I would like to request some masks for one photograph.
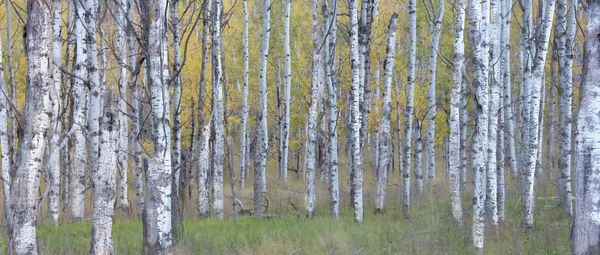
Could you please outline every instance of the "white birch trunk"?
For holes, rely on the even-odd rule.
[[[357,5],[356,0],[349,0],[350,28],[350,44],[351,80],[351,114],[352,118],[351,127],[352,132],[351,139],[351,154],[352,166],[351,175],[352,203],[354,210],[354,221],[358,223],[363,223],[363,205],[362,188],[363,184],[362,175],[363,171],[362,156],[360,145],[360,129],[361,125],[360,120],[360,89],[361,80],[359,79],[360,69],[358,46],[358,22]]]
[[[284,77],[283,114],[283,121],[281,124],[281,133],[280,135],[282,156],[281,157],[280,166],[281,176],[284,181],[287,181],[287,177],[289,152],[289,143],[290,121],[290,112],[291,82],[291,64],[290,41],[289,43],[290,35],[290,14],[291,0],[285,0],[284,41],[285,67]],[[332,27],[330,36],[333,35],[335,27]]]
[[[338,112],[337,103],[337,83],[335,59],[337,47],[337,0],[330,0],[329,10],[327,10],[326,28],[330,28],[327,37],[327,41],[325,45],[325,63],[327,90],[327,108],[328,156],[327,160],[330,204],[330,215],[337,220],[339,217],[339,185],[338,162],[338,151],[337,116]],[[289,107],[289,90],[285,92],[288,97],[284,100],[288,100],[286,106]],[[289,126],[289,110],[286,118],[288,122],[283,124]],[[326,5],[328,1],[324,1],[323,4]],[[286,61],[286,73],[288,67]]]
[[[423,147],[422,126],[423,120],[416,119],[413,123],[414,133],[413,137],[414,147],[414,153],[413,168],[415,179],[415,184],[416,194],[420,196],[423,192]]]
[[[528,102],[529,108],[523,122],[527,124],[528,133],[528,141],[526,149],[523,154],[525,157],[522,173],[523,226],[527,232],[532,228],[533,224],[534,202],[534,182],[537,158],[538,158],[539,126],[540,101],[546,56],[554,12],[555,0],[548,0],[546,3],[544,16],[536,42],[536,48],[530,80],[524,81],[529,93],[525,94],[530,96]]]
[[[449,147],[449,187],[453,220],[459,225],[462,225],[462,209],[460,191],[460,172],[461,164],[460,160],[461,146],[461,139],[460,110],[462,97],[461,92],[463,84],[462,81],[462,71],[464,67],[464,27],[466,12],[465,8],[466,0],[460,0],[456,6],[457,16],[455,26],[455,39],[454,43],[453,68],[452,76],[453,82],[453,86],[451,92],[451,98],[449,124],[450,130]]]
[[[503,103],[505,118],[505,139],[507,158],[513,178],[517,176],[517,161],[515,143],[515,135],[514,131],[515,127],[515,116],[513,111],[512,90],[510,59],[510,30],[512,7],[513,0],[503,0],[503,9],[502,13],[504,20],[501,35],[501,40],[503,44],[502,56],[499,63],[502,65],[502,86],[504,105]]]
[[[134,65],[135,63],[128,63],[127,50],[127,34],[126,29],[128,28],[126,15],[128,3],[124,0],[119,0],[117,3],[117,29],[118,34],[117,43],[117,52],[120,65],[119,70],[119,98],[118,96],[119,111],[117,112],[119,120],[119,133],[117,158],[119,175],[119,184],[118,191],[119,195],[118,200],[118,206],[128,212],[129,204],[127,193],[127,186],[128,154],[129,150],[128,145],[128,123],[126,114],[128,110],[127,101],[127,89],[128,85],[127,74],[127,65]],[[137,100],[135,96],[132,96],[133,100]],[[133,52],[128,53],[133,55]]]
[[[173,191],[174,203],[179,203],[179,194],[181,190],[181,170],[184,169],[182,160],[181,137],[181,99],[182,95],[181,74],[182,63],[181,62],[181,40],[179,18],[179,0],[171,0],[169,9],[171,16],[171,24],[170,28],[173,36],[172,46],[173,52],[173,76],[170,81],[173,87],[173,133],[172,131],[173,148],[172,159],[174,184]]]
[[[2,175],[3,193],[3,201],[4,211],[6,215],[9,215],[10,205],[10,193],[11,179],[10,172],[11,166],[10,161],[9,136],[8,118],[9,112],[9,103],[6,96],[0,96],[0,159]],[[0,75],[0,88],[2,95],[8,95],[7,85],[4,76],[4,68],[2,54],[2,43],[0,39],[0,71],[2,75]]]
[[[487,156],[488,114],[488,50],[485,45],[488,43],[487,20],[489,13],[489,6],[486,0],[476,0],[474,1],[469,1],[469,34],[472,51],[474,72],[473,85],[475,89],[474,102],[475,119],[474,120],[474,129],[471,159],[474,186],[473,191],[473,220],[472,235],[474,248],[476,253],[483,253],[484,237],[486,186],[486,162]]]
[[[501,65],[500,66],[501,48],[500,41],[493,38],[500,38],[502,22],[501,1],[490,1],[491,19],[491,26],[489,32],[489,41],[491,45],[489,67],[490,71],[489,80],[489,105],[487,113],[488,117],[487,158],[486,197],[486,208],[487,214],[493,229],[497,229],[498,223],[498,209],[497,196],[498,192],[497,171],[497,148],[498,126],[498,112],[499,108],[498,104],[500,97]]]
[[[410,206],[410,189],[411,151],[413,113],[414,111],[413,107],[414,103],[414,91],[416,60],[416,13],[417,11],[416,0],[410,0],[408,5],[409,19],[409,43],[408,52],[409,58],[407,84],[407,93],[405,113],[405,122],[404,126],[405,130],[404,139],[404,154],[402,158],[402,168],[403,172],[402,177],[403,181],[402,182],[403,195],[402,210],[405,217],[408,217]]]
[[[73,158],[71,178],[71,191],[72,195],[71,210],[71,217],[77,220],[84,218],[84,202],[85,180],[85,174],[87,167],[88,154],[87,147],[88,142],[86,138],[87,130],[87,115],[86,110],[88,95],[86,91],[85,78],[87,75],[87,70],[85,66],[87,62],[87,47],[84,39],[85,35],[85,29],[82,18],[83,14],[82,1],[75,1],[75,20],[74,35],[76,46],[75,62],[73,68],[73,73],[75,77],[82,77],[73,79],[73,84],[72,93],[74,97],[73,110],[73,126],[74,130],[73,139]]]
[[[101,121],[100,135],[101,139],[99,161],[100,166],[97,171],[92,173],[93,197],[93,215],[90,254],[114,254],[112,232],[112,223],[117,190],[116,183],[116,177],[118,166],[118,151],[120,150],[118,142],[119,130],[119,122],[118,105],[111,90],[107,89],[104,93],[103,115]]]
[[[11,184],[7,225],[9,237],[8,248],[9,254],[37,254],[36,217],[38,210],[38,192],[40,184],[40,175],[43,165],[44,152],[46,148],[47,134],[51,122],[53,86],[51,76],[50,62],[52,34],[51,5],[33,0],[29,0],[27,4],[27,21],[25,25],[26,32],[27,72],[26,102],[20,118],[20,127],[22,131],[19,141],[16,159],[16,167]]]
[[[572,254],[600,254],[600,137],[599,133],[600,117],[600,84],[598,80],[600,76],[600,65],[598,61],[600,54],[600,38],[596,35],[600,34],[600,1],[588,1],[588,11],[585,42],[584,47],[582,78],[580,104],[577,120],[577,144],[575,149],[577,155],[575,159],[576,165],[576,181],[575,216],[571,234]]]
[[[558,187],[561,207],[564,215],[571,217],[573,212],[571,194],[571,140],[572,106],[572,78],[573,44],[576,26],[575,14],[577,6],[577,0],[570,0],[569,12],[567,12],[567,0],[557,0],[557,14],[554,35],[556,42],[556,48],[558,67],[558,143]]]
[[[391,113],[392,109],[391,104],[391,98],[392,74],[394,66],[394,62],[396,41],[397,13],[394,13],[390,19],[388,27],[388,33],[386,53],[386,57],[384,63],[384,78],[382,98],[382,111],[380,127],[380,135],[379,154],[378,163],[376,187],[376,194],[375,211],[383,211],[385,208],[385,198],[388,179],[388,168],[391,163],[390,158],[391,153],[390,150],[390,144],[392,140],[390,129]]]
[[[320,50],[321,40],[319,34],[319,27],[318,23],[319,9],[318,0],[312,0],[312,42],[313,46],[312,63],[312,75],[310,95],[310,103],[308,111],[309,114],[307,124],[307,140],[305,144],[306,148],[306,191],[305,198],[306,216],[311,219],[314,218],[316,211],[316,190],[315,179],[317,167],[317,122],[320,97],[319,92],[321,85],[319,70],[321,68],[320,57]]]
[[[212,199],[212,209],[214,214],[217,219],[223,219],[223,171],[224,149],[224,126],[223,89],[223,73],[221,53],[222,46],[221,29],[222,4],[221,0],[213,0],[212,19],[212,67],[213,71],[212,75],[213,79],[212,87],[214,100],[212,106],[212,129],[214,133],[214,141],[212,151],[213,153],[211,157],[212,163],[211,171]]]
[[[198,202],[198,216],[202,218],[208,217],[210,213],[210,205],[208,180],[209,162],[210,158],[209,153],[210,126],[211,120],[203,127],[201,132],[199,154],[198,160],[196,182],[197,182]]]
[[[429,103],[429,108],[427,112],[427,123],[425,139],[425,171],[428,177],[434,185],[435,171],[435,132],[436,104],[436,86],[437,64],[437,59],[440,37],[442,24],[444,13],[444,0],[438,0],[438,12],[432,25],[433,30],[433,34],[431,50],[431,54],[429,60],[430,71],[429,76],[429,89],[428,93]]]
[[[171,194],[172,190],[171,137],[169,105],[169,94],[167,82],[164,72],[167,62],[164,50],[166,29],[166,16],[167,0],[158,0],[145,2],[142,6],[142,14],[145,33],[147,33],[147,53],[149,58],[146,63],[148,84],[149,85],[152,120],[153,155],[149,163],[149,167],[146,171],[146,183],[143,219],[144,225],[144,239],[143,254],[172,254]]]
[[[248,104],[247,100],[248,96],[248,87],[249,79],[248,75],[249,63],[248,36],[248,19],[247,0],[243,0],[244,24],[243,44],[244,64],[244,82],[242,96],[242,111],[241,122],[240,145],[240,179],[239,181],[241,190],[243,190],[245,182],[245,176],[247,175],[246,148],[248,143],[247,139],[248,135],[247,136],[248,108]],[[290,54],[289,53],[289,9],[287,1],[286,4],[286,10],[287,11],[286,21],[288,25],[285,30],[287,41],[284,41],[284,47],[287,47],[288,51],[286,51],[286,71]]]
[[[266,82],[267,64],[269,49],[270,23],[270,9],[271,7],[270,0],[264,0],[263,5],[263,24],[262,31],[263,35],[259,69],[259,91],[260,103],[257,130],[257,144],[256,149],[257,153],[257,157],[254,163],[254,196],[253,200],[254,210],[254,214],[259,217],[262,213],[262,202],[266,197],[266,164],[268,149],[268,137],[267,114],[267,86]]]

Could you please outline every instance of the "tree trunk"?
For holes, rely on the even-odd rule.
[[[600,34],[600,0],[588,1],[588,11],[583,60],[583,75],[580,90],[580,107],[578,113],[577,127],[576,166],[576,190],[574,223],[571,231],[572,247],[571,254],[600,254],[600,137],[599,133],[600,117],[600,109],[598,103],[600,99],[600,87],[598,81],[600,74],[600,66],[598,62],[600,45],[600,38],[596,35]]]
[[[9,128],[8,124],[9,106],[9,102],[5,96],[0,96],[0,158],[1,164],[3,191],[3,203],[5,215],[8,221],[10,206],[10,192],[11,180],[10,169],[11,171],[10,158],[11,160],[9,145]],[[8,95],[7,85],[5,80],[4,75],[0,75],[0,88],[2,95]],[[0,70],[4,72],[4,66],[2,62],[2,45],[0,39]]]
[[[388,27],[388,33],[386,53],[386,57],[384,61],[384,84],[382,96],[382,103],[381,107],[382,111],[381,120],[379,127],[380,131],[379,158],[375,160],[379,160],[377,172],[376,191],[376,211],[383,211],[385,208],[385,198],[388,179],[388,168],[391,163],[390,160],[390,144],[392,141],[390,130],[391,114],[392,109],[391,104],[391,95],[392,77],[394,65],[395,51],[396,41],[397,13],[394,13],[390,19]]]
[[[423,160],[422,162],[423,150],[422,125],[423,120],[416,119],[413,123],[414,134],[413,138],[414,146],[414,151],[413,170],[414,170],[416,194],[420,196],[423,192]]]
[[[558,67],[558,143],[558,187],[561,207],[564,215],[571,217],[573,212],[571,193],[571,145],[572,101],[572,76],[573,54],[573,43],[576,32],[576,19],[575,15],[577,6],[577,0],[571,0],[568,15],[567,12],[567,0],[557,0],[556,20],[554,33],[554,37],[556,41],[556,48]]]
[[[462,79],[462,73],[464,66],[464,27],[466,12],[465,8],[466,0],[460,0],[456,6],[457,16],[455,26],[455,39],[454,43],[453,68],[452,76],[453,82],[453,86],[451,92],[451,97],[449,123],[450,130],[449,147],[449,187],[453,220],[459,225],[462,225],[462,209],[460,191],[460,179],[461,163],[461,147],[461,127],[460,122],[461,114],[460,110],[462,97],[461,92],[463,84]]]
[[[240,181],[239,179],[240,189],[243,190],[248,169],[246,167],[247,164],[246,159],[246,148],[248,143],[247,136],[248,110],[249,112],[247,99],[248,97],[248,86],[249,80],[248,76],[249,62],[248,37],[248,21],[247,0],[243,0],[244,24],[243,44],[244,64],[244,72],[243,76],[244,82],[242,96],[242,111],[241,122],[240,145]],[[286,20],[288,23],[287,30],[287,44],[284,42],[288,50],[286,53],[286,72],[287,70],[289,55],[289,11]],[[286,10],[288,10],[288,3],[286,3]]]
[[[443,17],[444,15],[444,0],[438,0],[438,12],[434,20],[432,20],[433,36],[432,40],[431,53],[429,60],[430,69],[429,80],[430,81],[428,94],[429,102],[429,108],[427,112],[427,123],[425,139],[425,171],[428,177],[434,185],[435,171],[435,132],[436,104],[436,85],[437,63],[437,59],[440,37]]]
[[[216,218],[223,219],[223,171],[224,149],[224,125],[223,121],[224,117],[223,106],[223,78],[221,52],[222,46],[221,29],[222,4],[221,0],[213,0],[212,13],[212,72],[212,90],[214,100],[212,103],[212,129],[214,133],[214,138],[211,158],[212,162],[211,167],[211,177],[212,199],[212,209]]]
[[[203,20],[202,43],[202,59],[200,75],[200,90],[198,102],[198,126],[201,128],[200,135],[201,140],[198,161],[197,178],[196,178],[198,193],[198,213],[200,217],[208,217],[210,213],[210,199],[208,179],[210,154],[209,147],[211,117],[206,125],[204,123],[203,113],[204,105],[204,95],[206,87],[206,74],[208,55],[210,28],[212,0],[205,0],[202,7],[203,9]]]
[[[51,6],[38,1],[30,0],[27,4],[27,21],[25,25],[26,32],[27,72],[26,103],[20,118],[20,127],[22,131],[17,152],[15,172],[11,181],[8,217],[8,228],[9,238],[8,249],[10,254],[38,254],[36,239],[36,217],[38,210],[38,191],[40,184],[40,175],[43,165],[44,152],[46,148],[46,137],[51,121],[53,87],[50,70],[50,61],[52,33]]]
[[[290,14],[291,0],[286,0],[285,3],[284,38],[285,69],[284,78],[283,112],[284,112],[280,138],[281,144],[282,157],[280,163],[280,170],[283,180],[287,181],[288,162],[289,154],[289,143],[290,121],[290,112],[291,82],[291,64],[290,41],[289,43],[290,35]],[[332,34],[335,28],[336,27],[332,27]],[[331,44],[331,37],[330,40],[329,44]],[[333,34],[329,35],[333,37]],[[246,41],[246,47],[247,45],[247,39]]]
[[[87,130],[87,115],[86,110],[88,95],[84,78],[87,77],[87,70],[85,67],[88,57],[86,53],[87,49],[86,43],[84,39],[85,33],[85,29],[82,18],[83,12],[82,1],[75,1],[75,19],[74,36],[76,44],[76,50],[73,71],[74,76],[83,78],[73,79],[73,84],[72,93],[74,97],[73,108],[73,125],[74,129],[73,140],[73,157],[71,183],[72,196],[71,209],[71,216],[75,219],[83,219],[84,215],[85,172],[86,174],[88,155],[87,146],[88,142],[86,138]]]
[[[371,63],[370,56],[372,37],[371,33],[373,20],[373,15],[375,4],[375,0],[366,0],[361,2],[360,16],[358,28],[358,45],[359,55],[360,77],[360,103],[361,119],[360,124],[361,148],[366,147],[368,143],[368,138],[369,136],[367,127],[369,120],[369,116],[371,103],[370,74]]]
[[[146,52],[148,60],[146,63],[147,77],[149,87],[152,121],[153,155],[149,162],[149,167],[146,171],[146,181],[143,219],[144,225],[144,237],[143,254],[170,254],[172,250],[171,194],[172,188],[171,141],[171,131],[169,123],[170,116],[169,109],[169,94],[167,80],[164,76],[164,70],[167,63],[163,45],[167,43],[164,36],[166,32],[166,16],[167,0],[143,1],[142,16],[146,41]]]
[[[404,126],[405,130],[404,139],[404,154],[402,158],[403,182],[403,197],[402,210],[405,217],[408,217],[410,206],[410,185],[411,153],[412,129],[413,115],[415,74],[416,62],[416,19],[417,11],[416,0],[410,0],[408,8],[409,16],[409,46],[408,52],[409,58],[407,84],[407,95],[405,113],[405,122]]]
[[[16,96],[15,77],[12,58],[12,30],[11,7],[12,1],[5,1],[6,13],[6,35],[7,47],[6,51],[7,59],[6,58],[9,75],[10,95],[11,102],[15,102]],[[17,124],[15,118],[15,110],[11,109],[8,113],[9,118],[8,133],[9,138],[8,140],[9,144],[8,146],[9,150],[10,162],[10,169],[16,169],[15,160],[15,149],[17,130]]]
[[[136,64],[134,62],[128,63],[127,53],[127,33],[126,29],[128,28],[127,13],[128,4],[123,0],[119,0],[117,3],[117,23],[118,25],[117,52],[120,65],[119,70],[119,94],[118,98],[119,110],[117,114],[119,119],[119,137],[118,141],[119,145],[117,156],[119,175],[119,186],[118,191],[119,195],[118,202],[119,200],[118,206],[125,211],[128,212],[129,206],[127,191],[127,172],[129,164],[128,163],[128,151],[129,153],[128,142],[128,120],[126,114],[128,110],[127,101],[127,89],[128,85],[127,74],[127,66]],[[132,96],[132,100],[136,100],[136,96]],[[128,54],[132,54],[135,52],[131,52]]]
[[[472,49],[473,63],[473,87],[475,88],[474,103],[475,118],[474,121],[474,130],[472,146],[471,166],[473,171],[473,180],[474,184],[473,193],[473,227],[472,234],[474,247],[476,253],[483,253],[484,236],[486,188],[486,169],[488,126],[488,50],[485,45],[488,43],[487,16],[483,13],[489,14],[489,6],[486,0],[477,0],[475,1],[469,1],[469,35]]]
[[[337,105],[337,83],[335,59],[337,47],[337,11],[338,7],[336,0],[331,0],[329,9],[327,13],[326,26],[329,31],[327,38],[327,42],[325,45],[325,64],[327,88],[327,116],[328,138],[328,175],[330,202],[330,216],[338,220],[339,214],[339,185],[338,162],[338,151],[337,116],[338,112]],[[286,110],[289,106],[289,87],[291,78],[286,85]],[[285,124],[289,130],[289,111],[288,109]],[[289,70],[286,59],[286,73],[291,70],[291,64]],[[289,44],[288,47],[286,56],[289,56]],[[324,0],[324,6],[328,2]],[[289,132],[285,135],[289,135]]]
[[[115,96],[111,90],[107,89],[104,93],[103,115],[100,126],[101,126],[100,133],[101,140],[99,160],[100,166],[97,171],[92,173],[93,197],[93,217],[91,237],[91,254],[114,254],[112,232],[112,221],[114,213],[114,207],[116,199],[116,176],[118,165],[118,151],[120,150],[118,142],[120,117],[119,116]]]
[[[271,7],[270,0],[264,0],[263,7],[263,26],[262,31],[263,35],[259,70],[259,91],[260,103],[257,130],[257,142],[256,146],[257,156],[254,162],[254,196],[253,201],[254,209],[254,213],[257,217],[261,216],[262,201],[266,198],[266,170],[265,172],[268,149],[267,103],[267,85],[266,83],[267,63],[269,48],[270,24],[270,11]]]

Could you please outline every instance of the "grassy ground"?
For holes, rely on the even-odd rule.
[[[434,187],[426,182],[426,192],[422,195],[413,194],[410,218],[406,219],[400,215],[401,192],[398,172],[391,173],[387,199],[388,207],[384,213],[374,214],[374,175],[368,163],[365,172],[365,219],[362,225],[354,223],[350,204],[345,168],[342,162],[341,173],[341,209],[339,221],[329,218],[326,186],[324,182],[319,182],[318,193],[317,218],[309,221],[303,217],[303,183],[293,173],[288,184],[272,178],[268,180],[269,213],[279,214],[282,218],[260,219],[242,215],[237,221],[232,218],[231,199],[225,200],[227,218],[221,221],[194,218],[195,210],[189,201],[185,208],[184,238],[176,247],[176,254],[289,254],[295,252],[299,254],[463,254],[472,252],[471,236],[472,206],[469,186],[463,196],[464,223],[462,227],[455,226],[451,220],[447,180],[444,170],[438,171],[438,181]],[[535,226],[531,234],[522,233],[520,226],[521,212],[518,191],[520,182],[507,174],[507,185],[506,222],[502,223],[497,233],[490,230],[486,233],[485,254],[569,254],[569,220],[561,216],[556,200],[545,198],[556,195],[554,186],[547,176],[540,178],[536,187],[539,199],[536,204]],[[67,220],[58,227],[41,221],[38,229],[40,252],[44,254],[89,254],[91,223],[88,219],[79,223],[71,223]],[[119,212],[113,227],[115,250],[116,254],[140,254],[142,242],[142,223],[136,217]],[[251,207],[252,187],[252,174],[245,188],[239,195],[246,207]],[[275,165],[269,165],[269,176],[277,176]],[[6,247],[5,237],[0,245]],[[43,211],[40,219],[46,218]],[[226,190],[228,195],[229,187],[227,183]]]

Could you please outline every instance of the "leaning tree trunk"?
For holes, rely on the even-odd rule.
[[[112,224],[114,213],[114,207],[116,199],[116,176],[118,165],[118,152],[120,149],[118,142],[120,117],[119,116],[115,96],[111,90],[107,89],[104,93],[104,97],[103,114],[100,125],[100,135],[101,139],[99,161],[101,167],[91,175],[93,190],[93,216],[91,238],[91,254],[114,254],[112,232]]]
[[[408,52],[409,58],[407,84],[407,95],[405,112],[404,137],[404,154],[402,158],[403,199],[402,206],[402,210],[405,217],[408,217],[410,206],[410,183],[411,155],[412,127],[414,107],[413,109],[414,101],[414,92],[416,60],[416,19],[417,11],[416,0],[410,0],[408,9],[409,15],[409,47]]]
[[[256,145],[257,157],[254,162],[254,197],[253,199],[254,213],[258,218],[262,214],[261,210],[262,206],[262,201],[266,199],[266,164],[268,149],[268,137],[267,114],[267,88],[266,79],[267,63],[269,48],[270,24],[270,11],[271,7],[270,0],[264,0],[263,7],[263,26],[262,31],[263,35],[259,70],[259,91],[260,103],[257,130],[257,143]]]
[[[484,236],[486,187],[486,170],[488,123],[488,52],[485,46],[488,43],[486,17],[483,13],[489,13],[489,5],[481,0],[469,1],[469,34],[472,50],[474,74],[473,75],[473,87],[475,88],[474,103],[475,118],[474,121],[474,129],[472,145],[471,165],[472,169],[474,186],[473,191],[473,223],[472,234],[474,247],[476,253],[483,253]]]
[[[319,92],[322,83],[320,79],[319,70],[321,67],[320,58],[320,49],[321,43],[319,35],[319,27],[318,23],[319,9],[318,0],[312,0],[312,41],[313,45],[312,64],[312,75],[310,95],[310,103],[308,111],[309,116],[308,116],[306,136],[307,140],[305,144],[306,148],[306,191],[305,198],[306,216],[311,219],[314,218],[316,211],[316,190],[315,179],[317,164],[317,122],[320,97]]]
[[[464,37],[465,9],[466,0],[460,0],[456,6],[457,10],[457,15],[455,27],[456,34],[454,44],[453,67],[452,77],[453,81],[453,86],[451,92],[451,98],[449,124],[450,129],[449,148],[449,187],[453,220],[459,225],[462,225],[462,211],[460,191],[460,172],[461,162],[460,164],[461,140],[460,109],[462,96],[461,91],[463,85],[462,78],[462,71],[464,67]]]
[[[243,190],[248,169],[246,167],[247,164],[246,159],[246,148],[248,143],[247,136],[247,131],[248,113],[249,109],[247,100],[248,96],[248,86],[249,80],[248,76],[249,62],[248,37],[248,21],[247,0],[243,0],[244,24],[243,44],[244,64],[244,82],[242,96],[242,112],[241,121],[240,144],[240,177],[239,181],[240,189]],[[284,47],[287,47],[288,51],[286,51],[286,70],[287,72],[288,61],[290,57],[289,50],[289,11],[288,11],[286,17],[287,31],[284,37],[288,39],[284,43]],[[290,9],[286,1],[286,11]]]
[[[88,57],[85,52],[87,47],[84,39],[85,33],[85,29],[82,18],[83,12],[82,1],[75,1],[75,11],[76,9],[75,20],[74,35],[76,46],[76,50],[73,68],[73,76],[82,78],[73,79],[72,92],[74,97],[73,102],[73,126],[74,130],[73,139],[73,155],[71,183],[71,216],[75,219],[82,219],[84,215],[85,174],[87,167],[88,154],[87,147],[88,142],[86,138],[87,130],[87,117],[86,108],[88,99],[88,95],[85,82],[83,78],[87,76],[88,73],[85,67]]]
[[[558,187],[561,207],[564,215],[571,217],[573,211],[571,193],[571,151],[572,95],[572,76],[573,54],[573,43],[576,32],[576,23],[575,16],[577,5],[577,0],[571,0],[568,15],[567,12],[567,0],[557,0],[557,14],[554,35],[556,42],[556,48],[558,67],[558,161],[558,167],[559,171],[558,178]]]
[[[392,77],[394,65],[396,38],[396,29],[397,13],[394,13],[390,19],[388,27],[388,33],[386,55],[384,62],[384,78],[381,110],[382,108],[381,122],[379,126],[380,130],[379,158],[374,160],[379,160],[377,172],[376,191],[376,211],[383,211],[385,208],[385,198],[388,179],[388,170],[390,163],[391,165],[390,158],[391,154],[390,149],[390,144],[392,140],[390,131],[391,113],[392,109],[391,104],[391,95]]]
[[[600,108],[598,104],[600,100],[600,84],[598,80],[600,76],[600,64],[598,60],[600,56],[600,38],[597,36],[600,32],[600,1],[593,0],[588,2],[587,31],[584,46],[582,81],[580,92],[580,105],[577,122],[576,170],[576,182],[575,217],[571,232],[572,246],[571,254],[600,254],[600,128]]]
[[[119,137],[118,141],[119,145],[118,149],[117,158],[119,174],[119,186],[118,191],[119,195],[118,200],[118,206],[127,212],[129,208],[129,203],[127,193],[127,185],[128,155],[129,150],[128,145],[128,123],[126,114],[128,110],[127,99],[127,89],[128,85],[127,74],[127,65],[134,65],[133,62],[128,63],[127,52],[127,34],[126,29],[128,28],[127,23],[127,9],[128,4],[123,0],[119,0],[117,3],[117,21],[118,27],[117,52],[120,65],[119,70],[119,94],[118,98],[119,110],[117,114],[119,119]],[[132,100],[136,100],[136,96],[132,96]],[[128,53],[133,55],[133,52]]]
[[[527,115],[524,116],[524,123],[528,123],[523,128],[527,127],[528,140],[524,154],[524,163],[522,171],[522,180],[523,226],[527,232],[533,227],[534,203],[534,189],[536,164],[538,156],[539,130],[540,96],[541,96],[542,84],[545,68],[545,63],[547,52],[550,33],[554,12],[555,0],[548,0],[546,3],[544,17],[537,38],[535,45],[535,53],[530,78],[526,83],[526,95],[531,95],[529,99]]]
[[[166,16],[167,0],[156,0],[154,1],[144,1],[142,7],[142,15],[147,48],[145,50],[148,59],[146,63],[147,77],[149,87],[152,121],[153,154],[149,164],[149,169],[146,170],[145,195],[143,219],[144,244],[143,249],[143,254],[170,254],[172,249],[171,201],[172,181],[171,156],[171,131],[169,123],[170,116],[169,109],[169,92],[164,70],[167,63],[163,45],[167,43],[164,36],[166,32]]]
[[[38,191],[40,184],[40,175],[43,165],[44,152],[46,148],[47,134],[51,122],[53,85],[50,70],[50,57],[51,51],[50,47],[52,36],[51,6],[35,0],[29,0],[27,4],[26,41],[27,63],[27,75],[26,102],[20,118],[21,135],[16,158],[16,168],[11,182],[8,217],[8,230],[9,238],[8,249],[10,254],[38,254],[36,231],[36,216],[38,212]]]
[[[221,29],[222,4],[221,0],[213,0],[212,19],[212,78],[212,91],[214,100],[212,104],[212,129],[214,133],[214,138],[211,159],[212,160],[211,169],[212,209],[214,214],[217,219],[223,219],[223,171],[224,149],[224,129],[223,90],[223,73],[221,53],[222,46]]]
[[[362,190],[363,184],[362,175],[363,171],[362,156],[360,145],[360,129],[361,125],[360,120],[360,82],[359,75],[360,71],[358,45],[358,25],[357,4],[356,0],[349,0],[350,28],[350,48],[351,76],[351,114],[352,118],[351,129],[351,157],[352,163],[351,176],[352,203],[354,210],[354,222],[363,223],[363,203]]]
[[[325,46],[325,55],[326,57],[325,64],[327,87],[327,116],[328,138],[328,174],[330,205],[330,216],[338,220],[339,214],[339,185],[338,162],[338,152],[337,115],[337,87],[336,66],[335,62],[337,37],[337,0],[331,0],[326,22],[329,32]],[[287,102],[286,109],[289,107],[289,87],[291,78],[286,85],[286,98]],[[285,124],[289,130],[289,110],[288,109]],[[291,64],[289,66],[286,58],[286,73],[291,70]],[[289,43],[288,45],[286,57],[289,57]],[[328,2],[325,0],[324,5]],[[289,135],[289,132],[285,135]]]
[[[429,103],[429,108],[427,112],[427,123],[425,139],[425,171],[428,177],[434,185],[435,171],[435,131],[436,105],[436,85],[437,63],[437,58],[443,17],[444,15],[444,0],[438,0],[438,12],[433,23],[433,34],[431,50],[431,54],[429,60],[430,69],[429,78],[429,89],[428,93]]]

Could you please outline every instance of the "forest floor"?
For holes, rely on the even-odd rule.
[[[340,169],[340,220],[335,220],[329,217],[327,186],[324,181],[317,182],[317,217],[311,221],[304,217],[304,183],[291,171],[288,183],[277,180],[276,162],[270,162],[268,170],[268,191],[269,204],[268,213],[275,214],[281,218],[258,219],[242,214],[236,221],[233,217],[232,200],[225,198],[225,220],[196,218],[195,195],[187,199],[184,208],[184,237],[175,247],[175,254],[401,254],[470,254],[473,248],[471,239],[472,205],[470,177],[462,196],[463,214],[463,227],[452,224],[446,173],[442,164],[438,164],[437,182],[434,186],[425,179],[425,192],[418,196],[412,188],[410,218],[404,218],[400,211],[401,200],[400,177],[397,171],[390,174],[386,200],[387,207],[384,213],[374,214],[374,174],[368,162],[365,169],[364,224],[354,224],[353,211],[350,206],[346,168],[342,162]],[[556,197],[555,179],[543,174],[536,183],[537,198],[535,213],[535,224],[531,233],[524,233],[520,226],[521,214],[519,194],[520,181],[507,172],[506,222],[501,222],[498,231],[487,230],[485,240],[485,254],[569,254],[570,221],[561,214]],[[45,221],[46,216],[43,210],[37,232],[40,254],[89,254],[91,224],[90,219],[75,223],[64,221],[57,227]],[[113,227],[115,254],[140,254],[142,245],[142,223],[138,218],[119,209]],[[246,186],[238,195],[248,210],[251,206],[253,174],[249,174]],[[230,195],[229,177],[226,173],[225,196]],[[1,251],[6,251],[6,238],[4,234],[0,242]],[[129,191],[131,203],[135,204],[133,184]],[[86,216],[91,217],[91,211],[88,199],[86,207]],[[414,188],[414,178],[410,181]]]

